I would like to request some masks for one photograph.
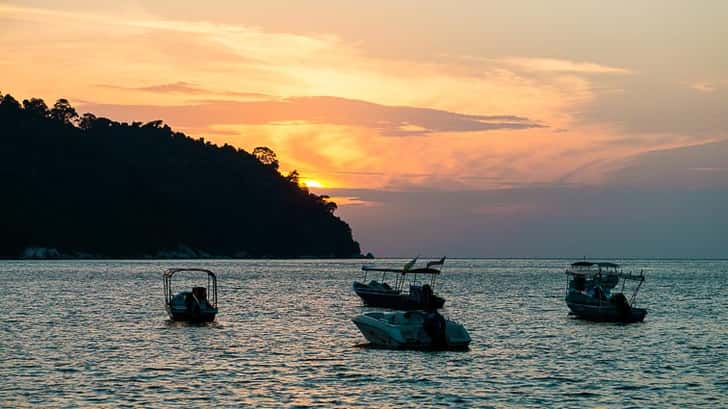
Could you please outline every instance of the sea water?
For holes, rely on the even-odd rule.
[[[625,270],[644,271],[647,277],[637,303],[649,311],[645,322],[627,325],[587,322],[569,317],[563,298],[566,280],[564,269],[569,260],[447,260],[435,291],[447,299],[443,313],[466,326],[473,340],[468,352],[399,351],[369,348],[350,318],[367,311],[350,287],[360,276],[361,260],[273,260],[75,261],[0,261],[0,407],[241,407],[442,407],[727,407],[728,395],[728,261],[658,260],[623,260]],[[219,276],[219,315],[215,324],[198,326],[169,322],[164,309],[161,272],[167,267],[188,266],[213,269]],[[174,281],[181,288],[193,285],[195,276],[184,274]],[[407,260],[378,260],[381,265],[401,266]]]

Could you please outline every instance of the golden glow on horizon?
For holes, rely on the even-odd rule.
[[[306,186],[308,188],[322,188],[324,187],[321,182],[318,181],[313,179],[305,179],[303,182],[304,186]]]

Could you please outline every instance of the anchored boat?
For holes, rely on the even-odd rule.
[[[427,310],[438,309],[443,307],[445,300],[434,294],[435,278],[442,272],[434,266],[442,266],[445,261],[445,257],[439,260],[428,262],[424,268],[413,268],[417,258],[410,261],[402,269],[367,266],[362,266],[363,277],[361,282],[356,281],[352,284],[355,292],[362,300],[366,306],[386,308],[401,310],[416,310],[420,309]],[[373,272],[382,272],[382,277],[381,281],[372,280],[367,283],[367,275]],[[391,285],[385,281],[387,273],[394,273],[395,282]],[[425,283],[418,281],[418,277],[424,279]],[[407,284],[409,292],[403,290]]]
[[[384,347],[402,349],[466,349],[471,341],[470,337],[464,326],[454,321],[446,319],[436,311],[425,312],[419,311],[385,313],[377,312],[368,313],[355,317],[353,321],[367,340],[374,345]]]
[[[647,313],[645,309],[635,307],[637,295],[645,279],[644,274],[623,273],[618,264],[603,262],[578,261],[572,264],[566,269],[567,281],[565,300],[573,316],[593,321],[622,322],[626,323],[643,321]],[[624,295],[625,285],[628,281],[637,283],[629,299]],[[612,291],[618,286],[621,280],[622,285],[619,292]]]
[[[166,310],[170,318],[174,321],[205,322],[213,322],[218,311],[217,304],[217,279],[215,274],[210,270],[195,268],[174,268],[166,270],[163,274],[165,305]],[[199,272],[207,274],[207,287],[198,286],[192,287],[191,291],[181,291],[173,295],[172,284],[172,279],[175,274],[181,272]]]

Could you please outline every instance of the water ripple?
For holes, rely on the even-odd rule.
[[[633,325],[595,324],[568,317],[562,298],[564,260],[449,260],[438,288],[448,301],[445,313],[465,325],[474,339],[469,352],[393,351],[368,347],[350,319],[363,310],[349,286],[358,277],[359,261],[224,261],[146,262],[106,261],[0,262],[3,296],[0,300],[0,406],[83,407],[197,407],[470,407],[669,407],[728,407],[728,344],[724,319],[728,312],[728,261],[630,260],[626,263],[649,274],[640,302],[651,310],[645,323]],[[220,274],[220,315],[216,324],[192,325],[167,321],[162,302],[161,270],[176,264],[207,266]],[[193,281],[183,279],[179,284],[189,286]]]

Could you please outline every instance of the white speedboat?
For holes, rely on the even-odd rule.
[[[448,320],[437,312],[409,311],[405,312],[400,311],[391,313],[373,312],[354,317],[353,321],[368,341],[373,345],[394,348],[433,349],[466,349],[471,341],[470,337],[464,326],[454,321]]]

